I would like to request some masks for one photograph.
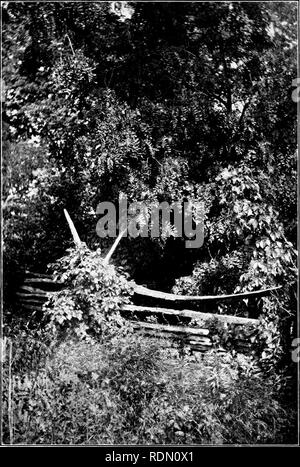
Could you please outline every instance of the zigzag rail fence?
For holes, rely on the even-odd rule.
[[[214,320],[226,325],[241,326],[251,326],[252,331],[246,340],[241,338],[237,343],[237,350],[246,351],[251,347],[250,339],[259,325],[258,317],[254,318],[244,317],[227,314],[212,313],[208,310],[212,308],[218,309],[218,305],[226,302],[230,303],[235,301],[246,300],[251,304],[251,310],[260,298],[269,295],[282,287],[276,287],[250,292],[226,295],[195,296],[177,295],[150,289],[144,286],[135,284],[132,303],[123,306],[121,313],[131,321],[134,329],[146,335],[159,337],[170,338],[175,342],[179,341],[190,346],[192,350],[199,351],[209,350],[212,346],[212,337],[209,330],[205,325]],[[25,310],[32,312],[42,312],[43,305],[54,292],[63,289],[63,284],[53,280],[52,276],[26,272],[24,282],[17,294],[20,306]],[[155,317],[159,322],[146,321],[150,317]],[[194,310],[187,306],[191,304],[200,309]],[[152,305],[158,302],[159,306],[150,306],[148,302]]]
[[[150,289],[144,286],[135,284],[134,290],[133,303],[123,306],[121,313],[131,321],[133,326],[137,331],[150,336],[171,338],[171,341],[179,341],[190,346],[193,351],[208,351],[213,345],[211,333],[209,329],[209,322],[214,320],[223,324],[243,327],[250,326],[251,331],[235,341],[236,350],[247,352],[251,347],[251,338],[257,331],[260,322],[257,315],[253,318],[217,313],[212,313],[208,310],[218,310],[218,306],[223,303],[243,300],[247,301],[250,314],[257,308],[257,302],[261,297],[269,295],[279,290],[280,286],[261,290],[234,294],[201,296],[195,296],[177,295]],[[21,308],[33,312],[41,312],[44,304],[52,293],[63,288],[63,284],[53,280],[52,275],[39,274],[26,271],[24,282],[17,294]],[[65,215],[76,247],[80,247],[82,243],[72,220],[66,210],[64,210]],[[111,257],[122,237],[121,231],[104,260],[107,265]],[[155,317],[159,322],[146,321],[148,316]],[[198,310],[185,308],[187,304],[193,304]]]

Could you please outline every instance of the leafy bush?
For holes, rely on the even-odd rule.
[[[125,320],[120,315],[119,310],[123,304],[128,303],[133,292],[133,284],[128,281],[125,275],[118,272],[113,265],[105,264],[101,255],[101,250],[91,251],[84,245],[79,248],[69,249],[69,254],[58,260],[54,266],[54,276],[62,281],[65,288],[61,291],[54,293],[45,307],[47,311],[47,317],[50,321],[48,326],[54,333],[58,332],[62,336],[67,333],[75,334],[79,338],[103,337],[105,335],[113,335],[116,331],[125,332],[127,328]]]

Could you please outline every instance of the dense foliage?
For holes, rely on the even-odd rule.
[[[3,33],[2,52],[4,275],[5,332],[12,343],[12,358],[5,356],[5,442],[30,443],[248,443],[289,442],[294,440],[292,399],[295,395],[296,369],[290,358],[291,343],[296,334],[296,267],[297,213],[296,106],[291,97],[297,70],[297,22],[296,3],[287,2],[2,2]],[[215,345],[227,348],[223,356],[214,351],[199,361],[169,353],[156,344],[135,338],[118,311],[132,296],[132,279],[158,289],[186,295],[234,293],[282,285],[280,290],[251,308],[248,303],[221,304],[215,312],[260,318],[260,331],[253,339],[253,355],[244,358],[229,351],[240,330],[211,322],[215,335]],[[186,249],[184,239],[164,235],[158,238],[122,238],[110,265],[102,261],[113,240],[96,236],[97,206],[101,200],[117,203],[121,194],[131,201],[150,203],[204,201],[204,245],[198,249]],[[65,289],[55,293],[45,307],[45,317],[24,314],[15,299],[26,270],[43,273],[49,266]],[[69,211],[83,242],[81,248],[74,249],[63,209]],[[12,390],[16,406],[11,407]]]
[[[134,276],[147,282],[155,282],[161,287],[172,287],[175,278],[191,273],[196,259],[205,262],[214,261],[208,268],[213,274],[215,261],[219,268],[232,263],[228,256],[239,256],[242,266],[234,282],[227,282],[232,290],[237,286],[239,277],[253,271],[253,258],[259,241],[269,241],[258,254],[258,259],[278,247],[278,258],[287,246],[274,243],[284,237],[296,244],[296,107],[291,99],[292,80],[296,74],[296,6],[291,3],[201,3],[137,3],[118,13],[118,4],[103,3],[3,3],[3,23],[4,135],[6,143],[4,161],[4,198],[8,197],[5,213],[6,222],[5,234],[7,274],[21,267],[42,270],[52,260],[61,256],[70,241],[61,208],[68,209],[83,239],[94,249],[100,241],[95,232],[96,219],[95,210],[99,201],[117,201],[120,192],[125,193],[130,201],[180,201],[192,198],[205,201],[206,217],[206,237],[203,248],[196,252],[187,251],[181,239],[156,240],[144,239],[123,239],[117,258]],[[265,281],[271,282],[271,276],[263,271]],[[175,259],[178,266],[170,268]],[[108,246],[104,238],[102,248]],[[214,287],[223,287],[219,281]]]

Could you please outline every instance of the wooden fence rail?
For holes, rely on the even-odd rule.
[[[258,298],[268,295],[273,292],[277,290],[281,289],[281,286],[273,287],[266,289],[262,289],[258,291],[253,291],[233,294],[221,295],[209,295],[203,296],[183,295],[179,295],[158,291],[149,289],[145,287],[140,285],[136,285],[134,290],[137,295],[140,295],[158,299],[163,300],[179,302],[186,301],[211,302],[209,303],[223,302],[229,300],[236,300]]]
[[[217,319],[224,324],[228,324],[245,325],[250,324],[257,325],[259,321],[258,319],[252,319],[243,317],[221,314],[205,313],[197,311],[189,310],[181,310],[166,308],[152,307],[132,305],[123,305],[123,310],[135,313],[150,313],[156,315],[164,315],[177,316],[180,318],[188,318],[206,322],[213,319]]]

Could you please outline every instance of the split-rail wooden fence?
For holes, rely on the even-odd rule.
[[[150,289],[144,286],[135,284],[132,304],[124,305],[121,313],[131,321],[134,328],[139,332],[152,336],[171,338],[171,341],[179,342],[189,345],[193,351],[207,351],[213,346],[209,323],[216,320],[226,326],[228,325],[244,327],[250,326],[251,332],[236,342],[237,351],[248,351],[251,347],[251,338],[258,328],[260,322],[258,316],[251,318],[218,313],[218,306],[224,304],[243,300],[247,302],[249,310],[256,309],[258,300],[262,297],[275,293],[280,287],[276,287],[255,291],[234,294],[222,295],[194,296],[178,295]],[[52,293],[63,288],[63,284],[53,280],[53,276],[26,271],[24,282],[17,294],[20,306],[25,310],[32,312],[41,312],[45,303]],[[81,241],[69,214],[64,211],[76,246],[80,247]],[[103,261],[108,263],[122,236],[122,231]],[[147,319],[156,316],[156,322]]]

